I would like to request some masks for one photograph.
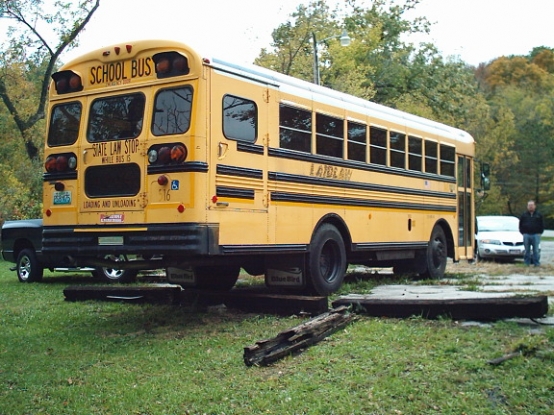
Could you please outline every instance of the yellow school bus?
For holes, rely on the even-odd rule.
[[[449,257],[456,261],[473,258],[473,175],[474,139],[464,131],[255,66],[243,66],[201,56],[184,43],[150,40],[114,45],[84,55],[67,64],[54,74],[50,88],[44,170],[44,215],[43,248],[46,254],[64,255],[73,266],[109,266],[122,269],[167,269],[168,280],[186,286],[223,290],[233,288],[241,268],[253,275],[265,275],[266,285],[326,295],[339,289],[349,263],[373,267],[391,267],[398,272],[441,278]]]

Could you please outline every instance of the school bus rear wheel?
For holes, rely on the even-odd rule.
[[[326,296],[338,290],[342,284],[346,270],[347,265],[345,248],[343,239],[336,227],[330,224],[324,224],[315,231],[310,244],[310,251],[308,257],[308,265],[307,270],[309,287],[316,295]]]

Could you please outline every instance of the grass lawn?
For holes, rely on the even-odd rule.
[[[221,313],[212,313],[174,306],[104,302],[64,302],[63,289],[68,285],[94,282],[90,277],[46,273],[44,283],[20,284],[7,263],[0,261],[0,415],[47,414],[128,414],[132,415],[237,414],[554,414],[554,328],[521,326],[513,322],[498,322],[484,326],[465,326],[449,319],[427,320],[421,318],[399,319],[360,317],[348,327],[298,355],[286,358],[268,367],[246,367],[243,361],[243,348],[303,322],[299,317],[281,317],[242,313],[232,310]],[[486,362],[521,347],[537,351],[507,361],[497,367]],[[381,280],[345,284],[342,293],[366,291]]]

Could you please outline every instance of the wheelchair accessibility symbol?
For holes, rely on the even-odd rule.
[[[177,180],[172,180],[171,183],[171,190],[179,190],[179,181]]]

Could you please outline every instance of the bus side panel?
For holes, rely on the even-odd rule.
[[[268,133],[269,106],[267,100],[268,89],[265,85],[213,70],[211,70],[210,99],[211,103],[209,140],[211,144],[209,159],[210,171],[208,218],[213,221],[219,223],[219,245],[265,245],[269,243],[268,225],[267,172],[267,153],[266,144]],[[251,113],[255,111],[256,116]]]

